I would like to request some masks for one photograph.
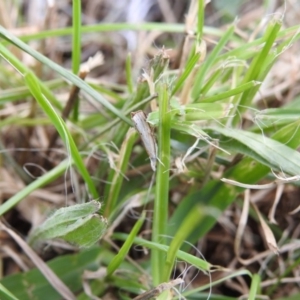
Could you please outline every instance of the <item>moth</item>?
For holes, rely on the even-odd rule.
[[[156,171],[157,157],[157,144],[155,138],[153,134],[153,130],[147,122],[147,117],[145,113],[141,110],[137,110],[139,111],[133,112],[131,114],[131,118],[134,123],[134,126],[136,130],[139,134],[146,150],[150,159],[150,161],[151,167],[153,171]]]

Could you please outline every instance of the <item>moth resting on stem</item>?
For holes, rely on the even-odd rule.
[[[141,110],[137,110],[139,111],[133,112],[131,114],[131,118],[133,121],[135,125],[134,125],[136,130],[139,134],[146,150],[150,159],[150,161],[151,167],[154,172],[156,171],[157,155],[157,146],[155,138],[153,134],[153,130],[147,122],[147,117],[145,113]]]

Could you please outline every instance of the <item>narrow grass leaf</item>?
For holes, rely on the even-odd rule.
[[[170,219],[167,234],[171,236],[174,236],[185,217],[194,208],[195,204],[206,206],[211,206],[223,212],[234,200],[243,189],[225,184],[216,179],[209,182],[199,191],[194,192],[183,198]],[[232,167],[224,173],[224,177],[233,179],[233,180],[245,183],[252,184],[257,182],[269,173],[270,169],[268,166],[256,162],[250,157],[246,157],[236,165]],[[299,120],[286,126],[277,131],[272,137],[274,141],[278,141],[286,144],[286,147],[290,147],[295,150],[300,144],[300,139]],[[212,227],[215,223],[215,219],[210,216],[205,216],[203,220],[196,230],[193,232],[187,240],[193,243],[206,234]]]
[[[6,288],[0,283],[0,299],[5,300],[18,300],[18,298],[17,298]]]
[[[231,25],[223,35],[216,46],[206,58],[206,60],[199,69],[195,79],[194,87],[192,91],[192,96],[194,100],[195,100],[199,99],[203,85],[204,79],[207,72],[214,63],[218,55],[222,50],[226,44],[230,39],[231,38],[233,33],[234,33],[235,25]]]
[[[70,165],[70,160],[66,160],[62,162],[57,166],[31,183],[15,194],[10,198],[2,204],[0,206],[0,216],[2,215],[11,209],[26,197],[39,188],[40,188],[53,181],[63,174],[67,169]]]
[[[261,82],[255,81],[251,81],[234,88],[229,90],[229,91],[218,93],[217,95],[209,96],[205,98],[201,99],[201,103],[206,102],[214,102],[229,98],[229,97],[240,94],[251,88],[255,87],[259,87],[261,84]]]
[[[154,205],[152,236],[152,242],[165,244],[164,234],[165,234],[168,217],[169,180],[170,160],[170,136],[171,120],[169,110],[169,100],[168,89],[165,84],[161,84],[158,89],[159,109],[159,119],[158,142],[158,158],[161,162],[158,163],[156,178],[155,198]],[[153,249],[151,258],[152,268],[153,283],[155,286],[163,282],[162,281],[161,267],[164,263],[164,255],[159,251]]]
[[[216,131],[229,138],[225,141],[219,140],[221,141],[220,145],[226,149],[230,149],[232,145],[234,145],[233,141],[235,140],[247,147],[250,150],[247,154],[274,169],[285,172],[292,175],[298,175],[300,166],[300,154],[296,151],[285,145],[273,139],[257,134],[243,130],[233,129],[219,128],[215,128],[212,130]],[[296,130],[299,131],[298,127]],[[252,155],[254,153],[257,155]]]
[[[220,80],[220,77],[224,71],[224,69],[223,68],[219,68],[212,74],[203,87],[201,91],[202,93],[202,97],[204,97],[211,89],[214,84]]]
[[[25,81],[32,94],[36,100],[50,119],[52,123],[56,128],[60,136],[65,143],[67,148],[70,152],[76,166],[86,183],[93,198],[98,200],[99,196],[98,193],[92,180],[85,166],[76,146],[71,135],[68,130],[66,125],[62,118],[58,115],[52,106],[42,93],[40,89],[39,84],[34,74],[30,72],[24,75]]]
[[[4,47],[2,43],[0,43],[0,54],[8,63],[12,65],[14,69],[16,69],[19,73],[24,74],[25,74],[32,71],[25,65],[16,57],[5,47]],[[41,89],[43,93],[51,102],[56,107],[60,109],[62,108],[61,104],[56,98],[53,94],[48,86],[44,83],[41,80],[37,79],[39,83]],[[21,98],[19,98],[15,100],[19,100]],[[1,27],[0,25],[0,29],[1,31]]]
[[[172,95],[176,94],[176,93],[183,85],[186,81],[187,77],[190,75],[198,61],[202,53],[198,52],[191,56],[186,65],[184,71],[178,79],[172,91]]]
[[[82,15],[81,8],[81,0],[73,0],[72,5],[72,25],[73,29],[72,36],[72,70],[73,74],[77,75],[79,72],[81,60],[81,13]],[[78,120],[79,110],[79,98],[77,98],[74,104],[73,111],[73,117],[76,122]]]
[[[126,72],[126,78],[127,86],[129,94],[132,94],[134,90],[133,85],[132,72],[132,68],[131,64],[132,64],[131,54],[129,53],[126,58],[125,70]]]
[[[0,36],[24,51],[42,63],[55,71],[91,96],[119,118],[128,124],[132,126],[132,122],[119,111],[108,101],[101,95],[93,89],[85,82],[77,76],[52,61],[37,51],[33,49],[29,46],[13,35],[7,30],[0,25]]]
[[[201,221],[204,214],[209,213],[205,208],[200,206],[196,206],[193,210],[190,211],[183,221],[181,225],[173,238],[168,250],[167,255],[164,266],[164,270],[163,281],[167,281],[170,279],[171,273],[174,267],[175,260],[177,252],[181,246],[193,230],[195,230]]]
[[[203,36],[204,23],[205,15],[205,9],[206,1],[204,0],[198,0],[198,7],[197,24],[197,40],[200,42]]]
[[[81,0],[73,0],[72,10],[72,26],[73,30],[72,35],[72,71],[74,74],[78,74],[81,60],[81,13],[82,15],[81,8]]]
[[[191,299],[194,299],[193,296],[193,294],[195,294],[200,291],[203,291],[209,289],[213,286],[215,286],[219,284],[227,281],[227,283],[229,279],[241,276],[248,276],[251,278],[252,278],[252,274],[248,270],[244,269],[242,270],[237,270],[239,271],[232,272],[229,274],[220,279],[211,282],[211,283],[183,292],[183,296],[188,297],[187,299],[190,299],[188,296],[191,296]],[[219,300],[227,300],[227,297],[223,298],[225,296],[221,296],[221,298],[216,298]],[[206,298],[207,300],[207,296],[206,294]]]
[[[20,87],[15,87],[10,89],[2,90],[1,89],[0,100],[0,105],[1,105],[8,102],[17,101],[21,99],[21,98],[25,98],[32,95],[31,94],[28,88],[29,87],[24,86]],[[47,88],[49,90],[54,90],[62,87],[66,85],[66,84],[63,80],[59,79],[55,79],[49,81],[43,82],[45,89]],[[50,99],[51,103],[57,108],[61,110],[62,106],[60,102],[54,97],[52,102],[52,98],[48,96],[50,95],[48,94],[46,95],[43,88],[43,92],[47,98],[51,98]]]
[[[144,222],[145,218],[145,212],[144,212],[134,226],[131,231],[128,237],[116,256],[113,259],[110,263],[107,268],[107,275],[110,276],[114,273],[115,270],[120,266],[121,262],[125,260],[125,257],[129,251],[134,241]]]
[[[271,55],[269,58],[269,53],[277,37],[279,31],[281,27],[281,20],[275,20],[275,22],[270,25],[267,29],[265,34],[266,38],[266,42],[262,49],[255,57],[252,61],[249,68],[244,76],[243,83],[247,83],[248,81],[255,80],[262,81],[260,74],[264,74],[264,78],[266,76],[272,65],[271,62],[274,61],[275,55]],[[259,88],[255,87],[254,88],[246,90],[242,95],[240,99],[236,99],[239,101],[234,101],[237,106],[238,104],[240,113],[246,110],[246,107],[250,105],[255,94],[258,89]],[[238,114],[234,117],[233,122],[234,124],[238,124],[240,116]]]
[[[178,250],[176,254],[176,257],[180,260],[182,260],[192,265],[201,270],[206,272],[210,271],[212,265],[206,261],[199,258],[186,252],[179,250]],[[161,244],[162,243],[156,243],[137,237],[134,239],[134,243],[138,245],[144,246],[150,249],[159,251],[163,253],[164,254],[168,252],[169,246]],[[127,234],[119,233],[114,233],[112,237],[123,241],[127,240],[128,236]],[[164,264],[160,266],[160,270],[162,270],[164,266]]]
[[[258,298],[260,291],[260,287],[261,279],[259,275],[257,274],[253,274],[251,282],[250,291],[249,290],[249,295],[248,299],[250,300],[254,300],[258,299]]]
[[[107,199],[105,199],[105,211],[104,216],[109,217],[115,208],[117,204],[118,197],[120,196],[120,192],[122,184],[124,180],[125,173],[128,168],[128,165],[134,143],[136,139],[136,134],[134,130],[130,128],[127,133],[120,150],[118,162],[116,166],[115,170],[111,170],[110,178],[112,178],[111,183],[107,188],[109,189],[107,193]]]

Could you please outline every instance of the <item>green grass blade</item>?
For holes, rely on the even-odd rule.
[[[64,142],[73,159],[76,166],[86,183],[91,194],[94,199],[98,199],[99,197],[98,193],[92,180],[85,166],[76,146],[73,139],[66,126],[63,120],[56,112],[49,102],[43,95],[39,86],[39,82],[38,81],[33,73],[28,73],[24,75],[25,81],[32,94],[36,100],[50,119],[52,123],[56,128],[60,136]]]
[[[219,210],[220,212],[225,210],[228,205],[232,203],[243,189],[226,184],[218,180],[213,180],[208,183],[199,191],[194,192],[185,197],[181,202],[170,219],[167,234],[173,237],[184,219],[194,207],[196,202],[197,204],[205,206],[211,206]],[[246,157],[241,161],[224,173],[224,177],[240,182],[251,184],[256,183],[270,172],[270,168],[255,161],[250,157]],[[295,149],[300,145],[300,138],[299,121],[297,121],[284,127],[276,132],[272,137],[273,140],[283,143],[290,148]],[[193,243],[206,234],[212,227],[215,223],[215,218],[209,216],[205,216],[198,229],[191,234],[188,240]]]
[[[243,93],[249,89],[256,87],[261,85],[261,82],[255,81],[250,81],[235,88],[228,90],[230,91],[223,92],[213,96],[211,96],[201,99],[201,103],[204,102],[214,102],[229,98],[230,97],[238,94]]]
[[[165,282],[169,281],[174,265],[176,257],[177,252],[183,243],[187,238],[190,234],[198,225],[201,221],[204,213],[205,215],[205,208],[200,206],[196,206],[185,218],[182,223],[180,227],[173,238],[168,250],[167,255],[164,266],[164,275],[162,281]]]
[[[18,298],[17,298],[7,289],[0,283],[0,299],[5,300],[18,300]]]
[[[236,150],[241,153],[249,155],[256,160],[268,166],[277,170],[285,172],[292,175],[298,175],[300,167],[300,153],[297,151],[292,149],[284,144],[277,141],[273,139],[257,134],[243,130],[233,129],[219,128],[215,128],[212,130],[216,131],[229,138],[224,141],[220,140],[220,145],[228,150],[232,149]],[[240,147],[242,143],[243,147]],[[238,143],[233,142],[237,141]]]
[[[212,265],[206,261],[199,258],[186,252],[179,250],[178,250],[176,254],[176,257],[180,260],[182,260],[192,265],[201,270],[206,272],[210,271]],[[164,254],[168,252],[169,246],[161,244],[162,243],[156,243],[137,237],[133,240],[135,244],[144,246],[150,249],[162,252]],[[128,237],[128,235],[126,234],[120,233],[117,233],[113,234],[113,238],[115,238],[119,240],[126,241]],[[159,270],[162,270],[164,266],[165,265],[161,265]]]
[[[113,273],[120,265],[125,259],[125,257],[129,251],[134,241],[144,222],[145,218],[145,212],[143,212],[143,213],[132,229],[128,237],[116,256],[113,259],[110,263],[107,268],[107,276],[111,276]]]
[[[24,74],[30,72],[30,69],[26,66],[18,59],[13,55],[11,51],[10,51],[0,43],[0,55],[17,70],[22,74]],[[48,97],[48,98],[54,106],[60,108],[61,110],[61,105],[51,91],[50,88],[41,81],[39,81],[39,84],[41,88],[44,95]]]
[[[111,170],[112,174],[109,176],[112,178],[111,183],[108,187],[109,189],[107,197],[105,200],[105,211],[104,215],[108,218],[116,207],[118,198],[120,194],[121,187],[124,180],[124,175],[128,167],[129,160],[132,153],[132,148],[137,136],[135,130],[129,129],[121,147],[119,155],[118,164],[117,162],[116,170]]]
[[[182,86],[185,82],[187,78],[190,74],[194,68],[198,61],[201,55],[201,53],[199,52],[191,56],[191,57],[187,63],[184,71],[180,77],[178,79],[174,88],[173,87],[172,95],[174,95]]]
[[[81,6],[81,0],[73,0],[72,3],[73,12],[72,15],[72,26],[73,30],[72,35],[72,71],[74,74],[78,74],[80,66],[81,58]]]
[[[152,241],[156,243],[164,243],[163,235],[165,234],[168,216],[168,206],[169,184],[170,154],[170,125],[169,100],[168,89],[165,84],[160,84],[158,93],[159,109],[159,118],[158,141],[158,157],[162,162],[158,162],[156,178],[155,200],[154,205]],[[159,285],[162,281],[161,267],[164,263],[164,256],[161,252],[154,250],[151,258],[153,279],[154,285]]]
[[[65,69],[44,56],[37,51],[33,49],[29,46],[13,35],[7,30],[0,25],[0,36],[6,40],[13,44],[44,64],[55,71],[78,87],[84,91],[109,110],[115,115],[131,126],[132,124],[131,120],[126,117],[109,102],[101,95],[89,86],[87,83],[71,72]]]
[[[129,94],[132,94],[134,90],[132,76],[132,68],[131,64],[132,64],[131,54],[129,53],[126,58],[126,66],[125,64],[126,78],[127,86]]]
[[[70,168],[70,162],[69,160],[65,160],[57,166],[25,187],[13,196],[10,198],[0,206],[0,216],[7,212],[21,201],[27,196],[34,191],[39,188],[40,188],[53,181],[64,173],[69,166]]]
[[[220,80],[220,77],[224,71],[224,69],[223,68],[219,68],[212,74],[203,87],[201,91],[203,97],[209,92],[214,84],[219,80]],[[201,101],[203,101],[202,99]]]
[[[257,296],[260,292],[260,285],[261,279],[259,275],[257,274],[253,274],[250,288],[249,295],[248,299],[251,300],[256,300],[257,298]]]
[[[25,97],[31,96],[31,94],[29,90],[26,86],[22,86],[22,87],[13,88],[4,90],[1,91],[0,98],[0,105],[1,105],[8,102],[17,101],[22,98],[27,98]],[[53,97],[49,96],[49,93],[44,93],[46,88],[49,91],[65,86],[67,84],[60,79],[55,79],[46,82],[42,82],[45,88],[43,88],[43,92],[48,99],[50,99],[51,103],[57,108],[61,110],[62,106],[60,102],[54,97],[52,93],[51,92],[52,96]],[[41,85],[41,80],[40,83]]]
[[[223,48],[230,39],[234,31],[235,26],[231,25],[224,34],[210,54],[206,57],[206,61],[200,67],[195,79],[194,87],[192,91],[192,96],[194,100],[195,100],[199,99],[200,95],[202,89],[205,76],[210,67],[213,65],[218,55]]]
[[[252,275],[248,270],[244,269],[245,270],[239,270],[231,273],[225,276],[220,279],[213,281],[213,282],[191,290],[187,291],[183,293],[183,296],[188,297],[186,296],[191,296],[197,292],[202,291],[209,289],[213,286],[215,286],[221,283],[228,281],[229,279],[241,276],[249,276],[251,279]],[[223,299],[223,295],[219,298],[216,299],[221,300]],[[206,294],[206,298],[207,300],[207,296]],[[225,299],[227,299],[227,297],[224,298]]]
[[[72,25],[73,29],[72,36],[72,70],[73,74],[77,75],[79,72],[81,60],[81,6],[81,0],[73,0],[72,4]],[[76,122],[78,120],[79,110],[79,99],[76,99],[73,110],[73,117]]]
[[[202,39],[203,35],[204,22],[205,13],[205,1],[203,0],[198,0],[198,8],[197,25],[197,40],[199,43]]]
[[[262,67],[266,61],[270,59],[268,56],[271,49],[276,39],[282,24],[280,20],[276,20],[275,23],[269,26],[268,30],[266,30],[265,38],[266,42],[264,46],[260,52],[256,56],[252,61],[248,70],[243,80],[243,83],[247,83],[248,81],[255,80],[262,80],[259,76],[262,72]],[[246,110],[246,106],[250,105],[257,89],[254,87],[253,89],[249,89],[244,92],[241,97],[239,101],[234,101],[234,104],[238,105],[240,113]],[[240,116],[237,114],[233,120],[233,124],[238,124]]]

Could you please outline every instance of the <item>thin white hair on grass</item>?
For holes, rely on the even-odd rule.
[[[227,125],[222,123],[219,119],[223,119],[227,118],[228,120],[227,124],[231,118],[232,119],[235,115],[229,115],[229,113],[234,106],[232,103],[227,103],[228,106],[225,111],[226,111],[227,114],[223,116],[218,119],[213,117],[211,117],[211,120],[215,121],[216,123],[222,127],[227,127]]]
[[[235,117],[237,114],[240,120],[241,120],[243,119],[241,114],[238,108],[240,105],[238,105],[235,109],[234,113],[235,111],[235,113],[230,120],[230,118],[229,117],[227,123],[224,125],[221,126],[226,127],[231,127],[232,123],[230,122],[233,117]]]
[[[93,158],[99,161],[106,159],[106,157],[102,154],[97,154],[96,151],[98,150],[93,150],[91,151],[80,151],[80,154],[86,155],[87,162],[89,162],[90,159]]]
[[[75,193],[75,180],[74,171],[72,167],[72,157],[70,145],[69,137],[65,127],[65,124],[62,118],[60,117],[57,118],[63,133],[63,135],[62,139],[64,140],[67,154],[68,167],[67,167],[64,175],[65,179],[65,187],[66,203],[67,205],[67,189],[66,182],[67,182],[66,178],[68,171],[70,174],[70,179],[72,191],[73,192]],[[43,93],[42,95],[45,101],[52,110],[54,110],[54,109],[51,103]]]
[[[300,123],[298,126],[297,124],[296,130],[295,128],[293,135],[288,139],[290,140],[288,140],[284,143],[282,144],[287,144],[293,139],[297,132],[300,126]]]
[[[281,21],[283,21],[284,18],[286,13],[287,8],[286,4],[286,0],[284,0],[283,5],[284,5],[284,9],[283,12],[278,12],[270,13],[265,16],[266,18],[268,17],[279,16]]]
[[[129,178],[122,172],[117,167],[114,161],[114,155],[119,155],[120,151],[118,147],[112,142],[108,142],[110,143],[103,143],[104,145],[108,145],[108,146],[113,148],[114,149],[118,152],[118,154],[109,152],[109,154],[107,151],[107,158],[111,169],[115,170],[116,172],[122,176],[128,181],[129,181]]]
[[[137,220],[141,217],[141,213],[137,213],[134,209],[134,208],[143,206],[143,211],[149,212],[153,212],[153,210],[145,210],[145,206],[149,201],[150,197],[150,193],[153,186],[155,177],[155,173],[153,173],[150,185],[146,192],[139,193],[130,198],[122,204],[119,208],[119,212],[118,217],[114,220],[112,225],[110,227],[110,231],[116,227],[127,214],[129,212],[128,216],[133,219]],[[152,219],[145,217],[145,221],[152,223]],[[145,198],[142,194],[146,194]]]
[[[99,182],[104,183],[110,185],[113,183],[110,181],[104,180],[94,176],[91,176],[91,177],[95,182]]]
[[[168,113],[177,112],[178,112],[180,116],[184,115],[185,113],[185,109],[186,111],[185,105],[180,105],[179,108],[174,108],[169,110]],[[186,109],[191,111],[192,110],[196,111],[196,110],[201,112],[205,112],[205,110],[199,108],[193,107],[189,107]]]
[[[139,212],[137,212],[131,208],[127,211],[129,212],[128,217],[130,217],[130,218],[135,220],[139,220],[141,216],[141,213]],[[149,223],[153,223],[153,222],[152,218],[148,217],[145,217],[145,221],[147,221]],[[143,211],[145,211],[147,213],[153,214],[153,210],[147,209],[143,209]]]
[[[278,175],[272,170],[271,169],[272,174],[276,177],[279,182],[287,183],[291,182],[295,182],[300,180],[300,175],[296,175],[291,177],[285,177],[285,175],[282,177]],[[281,169],[281,173],[284,174],[284,173]]]
[[[194,150],[195,149],[196,149],[198,144],[201,139],[201,137],[198,137],[193,145],[189,148],[188,149],[185,154],[181,161],[183,168],[186,168],[185,162],[188,156],[192,155],[191,154]]]
[[[128,164],[131,168],[131,169],[135,170],[135,172],[146,180],[147,179],[145,174],[142,172],[131,163],[129,161]]]
[[[185,268],[185,270],[177,277],[181,277],[184,279],[187,275],[188,271],[190,271],[190,269],[194,267],[197,269],[196,273],[193,277],[188,284],[187,283],[183,289],[183,291],[187,289],[190,284],[192,284],[193,280],[196,278],[200,271],[201,271],[206,275],[209,277],[209,293],[207,299],[207,300],[211,297],[212,289],[212,278],[210,269],[207,273],[203,270],[200,270],[200,269],[193,265],[191,265]],[[183,244],[186,244],[193,248],[196,253],[196,257],[198,257],[207,262],[207,261],[204,256],[199,249],[189,242],[188,241],[184,241]],[[162,236],[166,238],[172,239],[173,237],[165,235]],[[184,262],[186,265],[188,264],[184,261]],[[178,262],[176,258],[176,263]]]
[[[168,283],[170,285],[170,289],[171,289],[178,295],[179,299],[185,299],[182,294],[181,292],[182,288],[183,283],[184,285],[184,280],[182,278],[178,277],[177,278],[173,280]],[[175,287],[176,285],[180,285],[180,288]]]
[[[120,223],[127,214],[131,218],[137,220],[140,218],[141,214],[142,213],[138,213],[133,209],[139,207],[143,207],[143,211],[150,212],[154,212],[151,210],[145,210],[145,206],[147,202],[148,202],[150,198],[150,194],[149,192],[152,188],[154,175],[152,175],[152,178],[150,186],[147,191],[147,194],[144,192],[136,194],[123,203],[118,209],[119,212],[116,219],[113,222],[110,227],[109,232],[114,232],[112,231],[117,225],[121,224]],[[146,221],[150,223],[152,222],[152,219],[146,217],[145,220]],[[143,194],[146,194],[146,197],[143,197]]]
[[[108,230],[107,231],[108,234],[112,234],[115,228],[120,224],[123,219],[127,214],[130,211],[134,209],[132,208],[140,207],[142,203],[141,203],[139,194],[137,194],[135,195],[126,201],[118,208],[118,212],[117,216],[111,223]],[[139,219],[140,215],[135,218],[135,219]]]
[[[182,296],[179,292],[178,289],[175,288],[175,286],[183,283],[183,281],[181,278],[177,278],[177,279],[169,281],[170,282],[164,282],[153,288],[141,294],[133,299],[134,300],[141,300],[152,299],[156,298],[163,292],[171,289],[175,291],[182,300]]]
[[[240,66],[244,66],[246,68],[250,67],[249,66],[249,65],[246,61],[241,59],[237,59],[236,57],[228,57],[220,66],[220,68],[224,69],[234,67]]]
[[[63,125],[62,124],[63,131],[65,135],[65,143],[67,152],[67,156],[68,166],[64,174],[65,195],[65,203],[67,207],[68,197],[67,177],[68,172],[69,173],[71,186],[72,192],[75,196],[76,194],[75,176],[75,172],[73,167],[72,166],[72,158],[69,141],[68,136]]]
[[[251,110],[255,112],[254,117],[252,119],[253,123],[257,125],[260,130],[264,140],[265,142],[265,135],[263,129],[260,125],[257,117],[260,113],[261,115],[261,111],[252,107],[248,106],[240,105],[238,106],[241,107]],[[260,119],[262,124],[264,124],[262,120]]]
[[[277,54],[276,55],[277,58],[279,56],[293,46],[293,42],[296,40],[298,33],[299,35],[300,29],[300,28],[298,28],[294,35],[293,36],[293,37],[289,43],[289,44],[285,46],[282,50],[282,51]]]
[[[176,74],[178,75],[178,70],[169,70],[161,74],[161,78],[167,79],[165,80],[167,83],[168,87],[174,87],[174,85],[177,81],[178,76],[176,76]]]
[[[229,155],[231,154],[226,150],[220,147],[213,142],[215,140],[210,141],[209,139],[211,138],[207,136],[208,137],[204,137],[203,135],[203,140],[210,145],[215,148]]]
[[[215,148],[216,148],[221,151],[222,151],[227,154],[230,155],[230,153],[224,149],[220,147],[214,143],[214,142],[218,141],[216,139],[212,139],[210,136],[205,133],[205,135],[200,134],[197,130],[195,133],[196,133],[195,136],[198,140],[198,141],[202,140],[206,142],[208,144]],[[191,125],[191,129],[193,129],[192,127]]]
[[[176,172],[171,176],[171,179],[178,174],[184,173],[187,169],[186,165],[185,164],[186,161],[191,161],[197,157],[203,152],[206,150],[204,149],[200,149],[197,147],[198,144],[201,139],[203,139],[202,137],[198,137],[192,146],[188,148],[183,158],[177,157],[175,160],[175,168],[172,168],[168,171],[172,171]],[[199,149],[200,150],[192,155],[191,154],[195,149]]]
[[[146,200],[142,203],[144,207],[143,208],[144,210],[146,203],[148,203],[150,198],[150,194],[154,183],[155,177],[155,173],[152,174],[152,175],[150,184],[148,190],[147,188],[147,193],[145,199]]]
[[[184,173],[188,170],[185,164],[185,162],[189,162],[200,156],[201,154],[207,150],[209,146],[207,145],[206,147],[202,147],[202,149],[197,148],[199,147],[195,147],[195,149],[200,149],[194,153],[191,155],[184,157],[186,158],[179,157],[175,158],[174,165],[175,163],[175,168],[172,168],[169,170],[174,172],[174,173],[170,178],[170,180],[174,178],[176,175]]]
[[[68,191],[67,182],[67,176],[69,172],[71,186],[72,192],[75,196],[76,195],[75,178],[75,172],[73,167],[72,166],[72,160],[70,156],[68,159],[68,166],[64,174],[64,178],[65,194],[65,204],[67,207],[68,198],[68,194],[67,189]]]
[[[47,172],[47,170],[41,166],[37,164],[33,163],[26,163],[23,165],[23,169],[27,175],[30,175],[28,176],[34,179],[38,178],[40,176],[35,176],[26,168],[30,166],[33,167],[34,167],[42,171],[43,174],[46,174]]]
[[[67,203],[67,183],[66,177],[69,171],[70,175],[70,179],[71,183],[72,191],[75,192],[74,183],[74,174],[72,170],[72,157],[71,153],[69,140],[68,135],[63,124],[63,122],[59,117],[58,119],[60,124],[63,132],[64,136],[66,151],[55,149],[51,149],[51,150],[65,154],[67,158],[68,163],[68,167],[67,167],[64,175],[65,179],[64,184],[65,184],[65,188],[66,202]],[[27,148],[15,148],[13,149],[5,149],[0,151],[0,153],[2,153],[8,151],[33,151],[37,152],[37,151],[41,152],[41,148],[25,149]],[[43,96],[46,102],[51,106],[51,104],[43,94]],[[46,149],[44,150],[48,150],[50,149]],[[26,170],[23,171],[27,172]]]
[[[215,144],[215,143],[213,142],[217,140],[211,138],[210,136],[205,133],[205,135],[201,134],[197,129],[196,130],[192,124],[190,127],[195,133],[194,136],[200,140],[202,139],[203,140],[210,145],[219,150],[222,151],[227,154],[230,155],[230,153],[224,149]]]
[[[101,155],[96,154],[96,153],[98,150],[98,145],[94,145],[90,151],[88,152],[84,151],[80,152],[83,154],[87,154],[87,161],[88,163],[91,157],[92,157],[98,160],[98,161],[102,161],[100,160],[105,158],[104,154],[101,158]]]
[[[264,118],[264,110],[260,111],[252,108],[252,110],[258,111],[257,112],[253,119],[253,121],[259,128],[260,129],[264,139],[265,139],[265,136],[262,128],[261,127],[259,122],[261,122],[261,124],[265,125],[265,122],[264,124],[263,119],[269,119],[266,117]],[[294,131],[293,135],[286,141],[282,144],[288,144],[294,137],[300,126],[300,125],[297,125],[296,129]],[[274,126],[276,123],[281,121],[283,119],[277,119],[279,120],[274,120],[273,122]]]

